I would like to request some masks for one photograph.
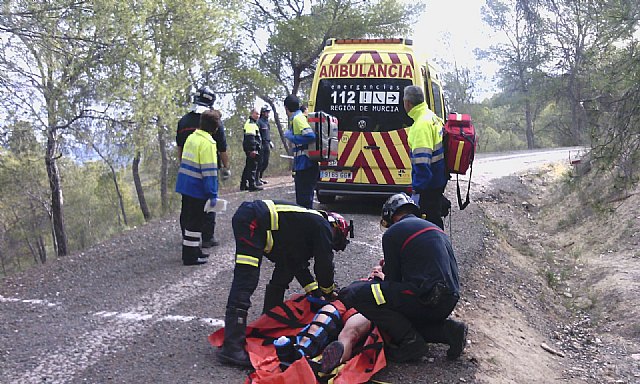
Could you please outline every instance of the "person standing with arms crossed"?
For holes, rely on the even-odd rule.
[[[284,101],[286,112],[289,119],[289,128],[285,133],[285,138],[294,144],[293,153],[294,159],[294,164],[293,169],[295,173],[294,178],[296,198],[296,203],[306,208],[313,209],[313,204],[314,191],[319,175],[319,163],[311,160],[308,155],[308,145],[316,140],[316,136],[313,130],[310,126],[305,116],[300,109],[301,104],[297,96],[293,95],[288,95]]]
[[[411,197],[429,221],[444,229],[442,206],[446,186],[448,178],[444,156],[443,137],[443,122],[436,114],[431,111],[425,102],[424,94],[420,86],[405,86],[404,93],[404,108],[414,123],[409,129],[408,138],[408,143],[411,151],[410,155],[412,168],[412,183],[413,193]]]

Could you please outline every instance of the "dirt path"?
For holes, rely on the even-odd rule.
[[[570,212],[571,202],[551,199],[558,193],[552,183],[559,173],[549,170],[502,178],[480,189],[476,184],[472,205],[462,212],[454,211],[451,235],[461,271],[462,299],[454,315],[470,324],[469,345],[461,360],[450,362],[444,358],[445,346],[433,346],[421,364],[391,364],[375,379],[392,383],[631,383],[640,381],[637,314],[638,308],[638,227],[625,226],[618,237],[630,239],[625,244],[602,235],[593,236],[593,226],[583,217]],[[180,262],[180,242],[177,218],[161,219],[126,232],[85,251],[3,280],[0,285],[0,383],[66,382],[125,383],[231,383],[242,382],[247,372],[218,364],[205,336],[220,327],[233,266],[233,247],[229,216],[241,201],[262,198],[293,200],[291,176],[272,178],[265,191],[253,193],[225,190],[224,198],[229,200],[230,211],[220,215],[217,235],[222,243],[206,267],[184,268]],[[357,237],[345,253],[336,256],[337,278],[341,285],[359,278],[380,258],[379,200],[354,199],[321,208],[338,210],[356,223]],[[252,299],[250,318],[257,318],[262,301],[260,288]],[[638,201],[623,200],[630,217],[638,217]],[[269,279],[271,264],[263,263],[260,287]],[[614,227],[619,216],[604,224]],[[300,288],[292,284],[291,293]]]

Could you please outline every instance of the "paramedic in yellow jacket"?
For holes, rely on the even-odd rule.
[[[444,199],[444,192],[448,179],[444,157],[443,136],[443,121],[431,111],[425,102],[425,97],[421,87],[412,85],[404,88],[404,108],[415,123],[409,128],[408,141],[411,152],[413,200],[419,205],[421,213],[425,215],[427,220],[444,229],[442,206]]]
[[[221,125],[221,112],[213,110],[205,110],[200,117],[199,128],[187,137],[182,151],[181,162],[176,183],[176,192],[182,194],[182,215],[184,219],[185,230],[183,235],[182,258],[184,265],[200,265],[205,263],[208,256],[203,254],[200,245],[202,237],[202,230],[206,213],[212,212],[217,202],[218,189],[217,145],[213,137]]]
[[[285,138],[294,144],[293,152],[294,158],[293,170],[295,171],[294,180],[295,184],[296,204],[312,209],[314,192],[319,176],[319,163],[310,159],[308,153],[309,144],[315,142],[316,138],[315,133],[309,124],[306,117],[301,110],[301,103],[297,96],[293,95],[288,95],[284,101],[286,112],[289,119],[289,128],[285,133]]]

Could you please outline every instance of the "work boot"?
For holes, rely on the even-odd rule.
[[[240,191],[243,191],[248,190],[248,187],[246,183],[241,183],[240,187]]]
[[[263,185],[263,184],[260,179],[257,179],[255,182],[255,186],[260,187]]]
[[[284,295],[286,288],[272,284],[267,284],[265,290],[264,302],[263,309],[262,313],[264,314],[279,304],[283,303]]]
[[[263,184],[268,184],[268,182],[266,180],[262,179],[260,179],[260,182]]]
[[[461,354],[466,346],[466,339],[468,328],[466,324],[448,318],[439,324],[429,324],[419,328],[418,331],[427,343],[438,343],[450,345],[447,353],[447,358],[451,360],[457,359]]]
[[[225,364],[239,365],[245,367],[252,367],[249,356],[245,349],[246,339],[246,327],[247,311],[236,308],[227,308],[225,316],[224,343],[217,355],[218,359]]]
[[[427,353],[428,347],[423,338],[414,330],[410,328],[410,330],[399,344],[396,345],[392,343],[386,343],[385,348],[385,355],[390,361],[402,363],[405,362],[409,362],[418,360]]]
[[[458,358],[461,354],[466,346],[466,339],[468,331],[468,327],[465,323],[456,321],[455,320],[447,319],[445,322],[445,328],[448,341],[449,348],[447,352],[447,358],[450,360],[454,360]]]
[[[203,257],[207,257],[211,254],[213,253],[213,247],[218,246],[220,244],[217,240],[213,239],[212,239],[207,241],[203,241],[201,246],[203,255]]]
[[[199,247],[194,247],[182,245],[182,257],[183,265],[187,266],[200,265],[207,263],[207,259],[202,253]]]
[[[262,191],[263,189],[262,187],[258,186],[257,186],[254,184],[253,186],[249,186],[248,191],[251,192],[258,191]]]

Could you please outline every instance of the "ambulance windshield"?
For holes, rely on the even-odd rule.
[[[405,86],[412,85],[411,79],[395,78],[326,78],[319,81],[315,107],[315,111],[323,111],[339,118],[339,131],[355,131],[380,132],[391,131],[410,126],[413,122],[404,111],[403,102],[403,91]]]

